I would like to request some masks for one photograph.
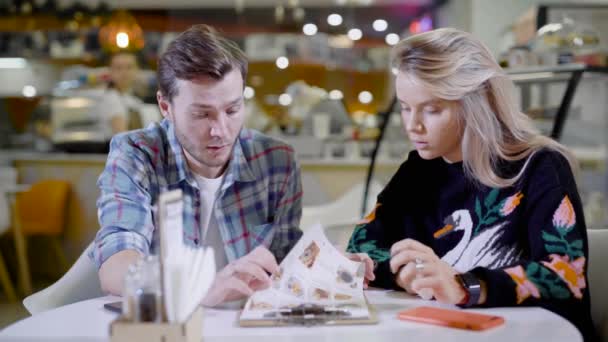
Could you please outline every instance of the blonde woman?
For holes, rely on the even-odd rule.
[[[568,319],[590,340],[594,335],[590,315],[587,275],[587,240],[582,208],[573,173],[577,164],[566,148],[551,139],[540,135],[526,115],[520,112],[512,95],[513,85],[485,46],[467,33],[452,29],[440,29],[403,39],[394,49],[393,62],[397,69],[396,88],[404,127],[415,148],[379,196],[374,211],[356,227],[347,250],[362,258],[367,254],[376,264],[373,275],[367,276],[373,286],[403,289],[410,293],[465,307],[531,305],[542,306]]]

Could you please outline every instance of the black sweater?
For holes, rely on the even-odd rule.
[[[402,239],[411,238],[431,247],[435,253],[459,272],[471,271],[487,283],[487,298],[484,307],[527,305],[541,306],[562,316],[574,324],[588,341],[593,340],[594,330],[591,322],[588,285],[586,273],[588,256],[586,230],[581,203],[573,175],[566,159],[557,152],[544,150],[532,155],[519,182],[511,187],[495,189],[484,186],[464,176],[463,163],[448,164],[441,158],[426,161],[413,151],[378,197],[376,207],[355,229],[348,246],[349,252],[366,252],[378,263],[375,273],[377,279],[370,285],[385,288],[397,288],[394,276],[390,271],[389,263],[391,246]],[[525,164],[521,162],[501,163],[499,172],[503,177],[516,175]]]

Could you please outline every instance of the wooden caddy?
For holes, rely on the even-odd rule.
[[[199,306],[193,313],[185,323],[176,323],[162,322],[158,323],[144,322],[131,322],[126,320],[121,316],[110,324],[110,338],[111,342],[127,342],[138,341],[161,342],[202,342],[202,330],[203,308]]]

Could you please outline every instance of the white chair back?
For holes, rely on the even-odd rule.
[[[23,303],[26,308],[32,315],[61,306],[92,298],[103,296],[104,294],[101,289],[96,266],[89,258],[87,254],[93,247],[92,242],[80,256],[71,268],[57,282],[46,288],[25,298]]]
[[[608,271],[608,229],[588,229],[589,252],[588,275],[590,289],[592,318],[597,332],[601,341],[608,342]]]
[[[315,206],[304,206],[302,212],[302,218],[300,222],[300,226],[303,231],[315,223],[321,223],[325,230],[328,239],[338,247],[345,247],[356,224],[361,218],[361,208],[364,189],[364,185],[359,183],[335,201],[323,205]],[[366,207],[370,210],[374,207],[377,195],[384,189],[378,181],[372,181],[368,192]]]

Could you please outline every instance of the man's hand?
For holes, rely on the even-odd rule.
[[[123,295],[124,278],[130,265],[133,264],[143,257],[141,253],[135,250],[123,250],[109,257],[101,266],[98,272],[101,288],[104,293],[115,295]]]
[[[375,265],[373,260],[369,256],[367,253],[345,253],[345,256],[350,260],[364,263],[365,266],[364,285],[365,290],[368,286],[368,282],[375,280],[374,269]]]
[[[258,247],[245,256],[230,263],[217,273],[212,286],[202,302],[204,306],[212,307],[225,302],[244,298],[249,296],[258,290],[264,289],[270,286],[271,280],[269,275],[278,272],[279,268],[274,256],[269,250],[264,247]]]

